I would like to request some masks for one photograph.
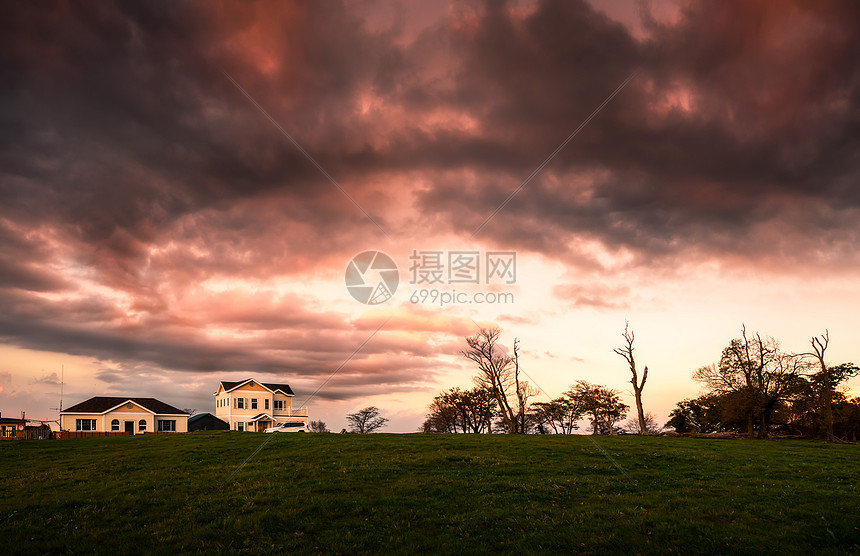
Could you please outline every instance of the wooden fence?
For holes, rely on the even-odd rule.
[[[10,435],[1,437],[0,440],[33,440],[52,439],[55,433],[47,429],[31,429],[27,430],[19,430],[13,431]]]
[[[117,432],[95,431],[57,431],[53,433],[55,439],[71,439],[80,438],[101,437],[118,436],[131,435],[131,432],[121,431]]]

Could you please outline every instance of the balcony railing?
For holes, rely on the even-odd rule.
[[[307,408],[302,408],[298,409],[275,409],[272,415],[283,416],[302,416],[306,417],[308,414]]]

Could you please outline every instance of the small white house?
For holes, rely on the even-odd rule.
[[[60,413],[61,429],[66,431],[89,432],[106,432],[140,434],[155,432],[164,433],[187,432],[188,414],[170,405],[153,398],[109,397],[94,397],[72,406]]]

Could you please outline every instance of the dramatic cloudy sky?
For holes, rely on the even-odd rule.
[[[469,387],[474,370],[457,353],[479,324],[499,326],[505,346],[519,337],[524,370],[549,396],[557,396],[577,378],[617,387],[632,402],[624,360],[612,353],[628,318],[636,336],[638,360],[652,372],[645,390],[646,408],[663,420],[677,401],[700,392],[690,373],[713,360],[743,326],[779,339],[787,351],[806,351],[811,336],[830,330],[832,363],[860,362],[859,284],[860,158],[860,5],[855,2],[593,2],[560,2],[17,2],[4,6],[0,37],[0,412],[55,419],[64,369],[66,407],[95,394],[154,396],[179,407],[211,412],[217,381],[253,377],[292,384],[298,406],[312,394],[310,414],[339,430],[348,411],[375,404],[392,420],[390,431],[415,431],[431,398],[445,387]],[[354,300],[343,283],[348,260],[367,249],[387,252],[400,268],[400,284],[392,300],[370,307]],[[443,263],[456,251],[479,252],[481,285],[448,281],[431,285],[413,280],[411,254],[441,254]],[[439,293],[507,294],[507,303],[420,303],[422,289]],[[515,252],[516,282],[485,281],[487,254]]]

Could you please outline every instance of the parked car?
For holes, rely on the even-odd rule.
[[[306,427],[305,423],[301,422],[285,422],[279,424],[276,426],[265,429],[264,433],[283,432],[306,432]]]

